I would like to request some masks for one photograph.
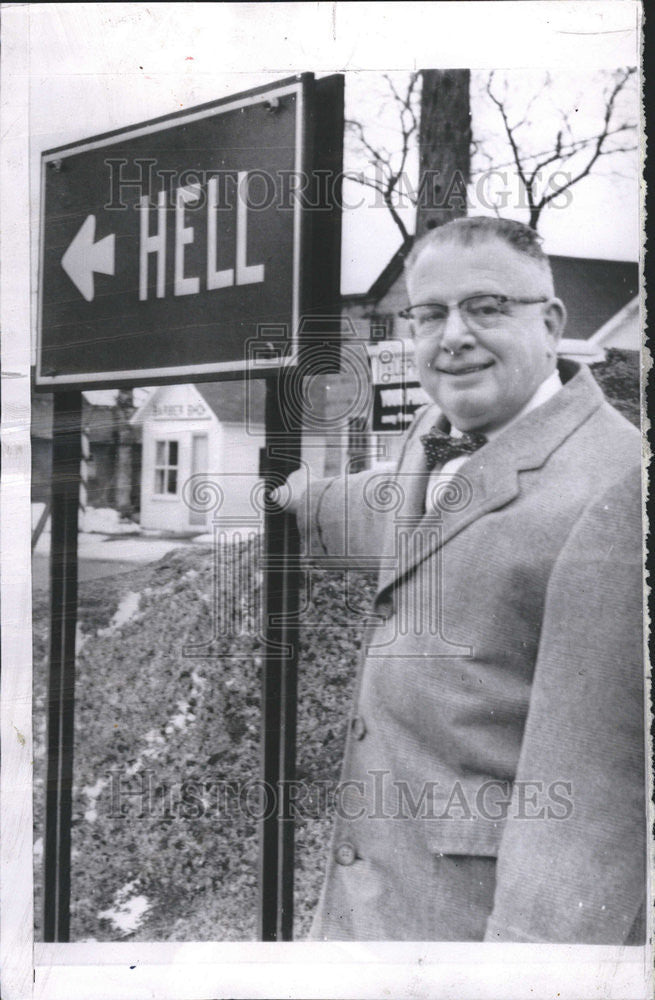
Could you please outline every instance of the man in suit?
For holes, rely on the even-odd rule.
[[[607,403],[588,370],[556,359],[566,317],[536,232],[509,220],[470,218],[449,223],[418,240],[407,262],[408,316],[421,383],[434,402],[415,417],[394,474],[367,472],[312,484],[294,504],[307,553],[379,565],[374,623],[365,640],[324,887],[311,936],[319,939],[384,940],[523,940],[616,943],[641,941],[645,846],[640,620],[639,497],[620,490],[598,510],[593,506],[640,463],[640,434]],[[298,474],[289,482],[297,495]]]

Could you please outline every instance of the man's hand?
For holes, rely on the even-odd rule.
[[[300,501],[307,487],[307,468],[299,468],[291,472],[283,485],[271,491],[271,500],[288,512],[296,515],[300,505]]]

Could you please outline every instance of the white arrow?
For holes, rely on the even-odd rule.
[[[86,219],[62,257],[61,264],[68,276],[86,300],[90,302],[94,300],[94,283],[93,274],[96,272],[113,276],[115,272],[115,235],[112,234],[95,243],[96,217],[90,214]]]

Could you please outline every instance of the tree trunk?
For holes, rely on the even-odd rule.
[[[419,196],[416,220],[416,237],[421,236],[429,229],[466,214],[466,187],[470,178],[471,121],[470,110],[470,70],[421,70],[422,82],[421,110],[419,139]]]

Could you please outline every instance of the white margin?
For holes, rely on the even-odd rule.
[[[0,961],[2,997],[6,1000],[22,1000],[32,996],[33,977],[32,762],[31,717],[32,692],[30,543],[31,539],[30,490],[30,283],[29,184],[24,183],[29,161],[28,96],[29,64],[29,14],[26,6],[2,9],[1,111],[2,157],[0,165],[0,263],[2,283],[0,314],[2,376],[2,479],[0,492],[0,596],[2,616],[0,820]]]

